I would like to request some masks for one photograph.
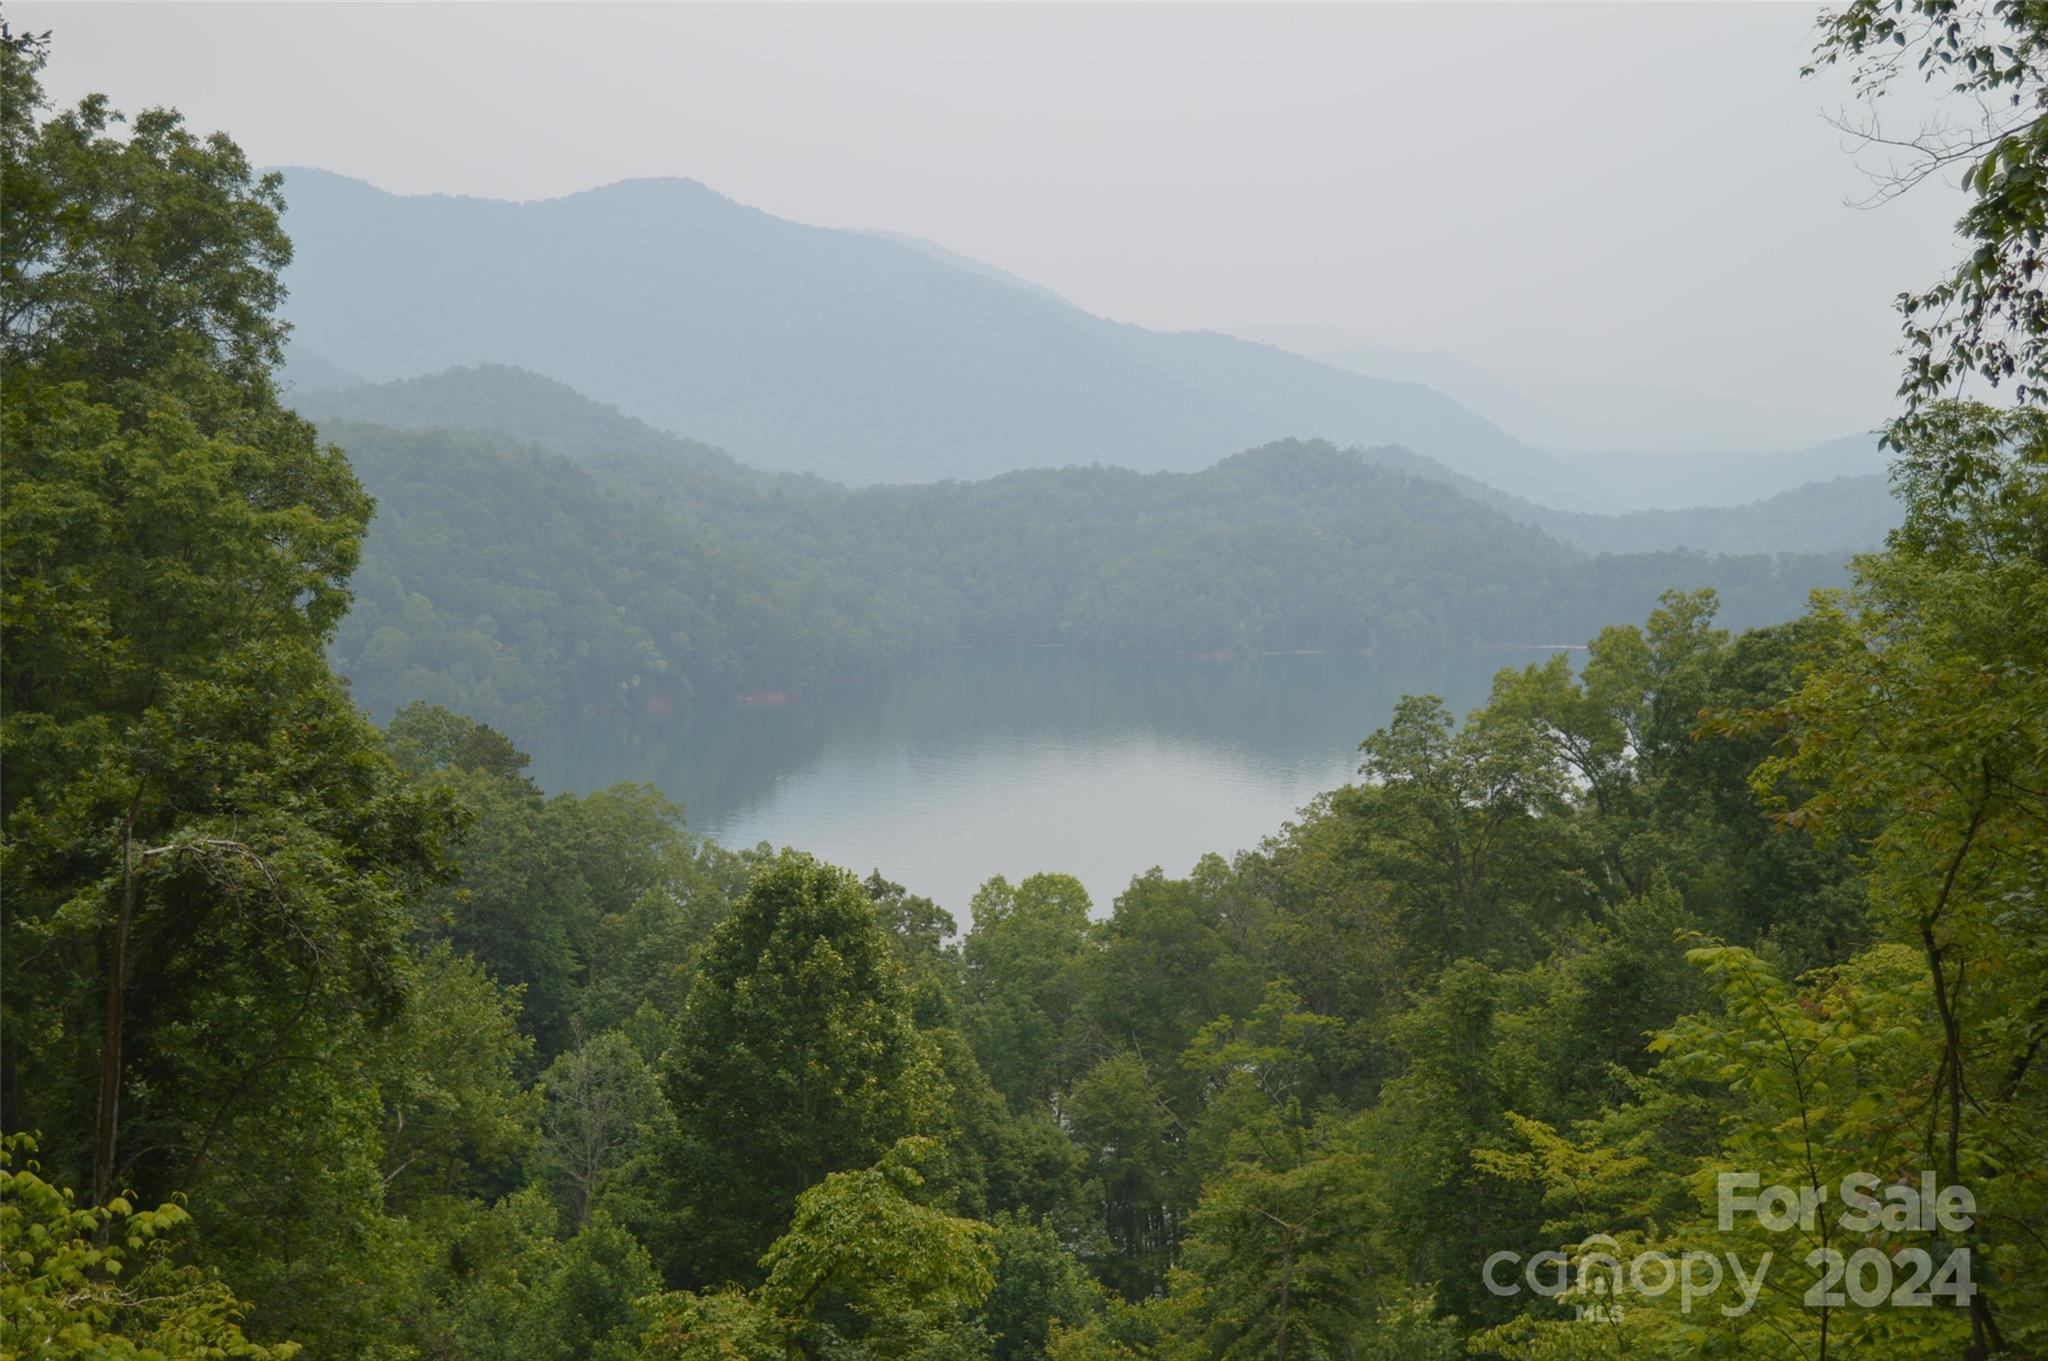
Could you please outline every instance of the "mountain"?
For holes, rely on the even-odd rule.
[[[280,385],[295,399],[301,399],[311,394],[358,385],[364,382],[362,376],[341,368],[296,340],[287,342],[284,354],[284,364],[279,374]]]
[[[1716,451],[1663,455],[1608,453],[1571,455],[1568,461],[1583,483],[1610,488],[1607,504],[1583,505],[1577,508],[1614,510],[1628,508],[1613,502],[1631,502],[1633,507],[1672,509],[1700,506],[1720,506],[1778,494],[1814,482],[1884,474],[1889,463],[1874,434],[1847,436],[1807,448],[1778,452]]]
[[[1368,341],[1331,327],[1297,325],[1232,328],[1232,334],[1291,351],[1330,366],[1378,378],[1417,383],[1440,392],[1534,446],[1553,449],[1591,449],[1611,447],[1614,442],[1609,427],[1580,418],[1526,392],[1484,368],[1450,352]]]
[[[509,366],[487,364],[386,383],[317,391],[295,399],[300,412],[316,420],[369,423],[404,429],[462,429],[496,434],[578,460],[632,465],[635,477],[658,476],[673,466],[687,466],[699,474],[692,484],[700,498],[711,484],[781,486],[785,495],[805,479],[749,469],[720,449],[652,427],[553,379]],[[1446,483],[1464,496],[1563,542],[1593,552],[1638,553],[1677,548],[1709,553],[1847,553],[1876,549],[1898,516],[1885,479],[1873,474],[1833,477],[1739,506],[1637,511],[1617,515],[1555,509],[1507,493],[1398,446],[1382,446],[1358,451],[1363,460],[1405,475]],[[1809,466],[1825,472],[1834,458],[1854,466],[1859,454],[1846,440],[1838,451],[1815,450]]]
[[[1143,470],[1200,468],[1242,448],[1297,434],[1348,444],[1400,443],[1502,487],[1527,492],[1573,480],[1568,468],[1423,386],[1373,379],[1214,332],[1162,333],[1103,320],[1052,297],[882,236],[799,225],[738,204],[690,180],[635,180],[550,201],[516,203],[440,196],[400,197],[324,171],[288,171],[286,226],[295,243],[286,310],[299,338],[340,367],[382,381],[487,361],[546,372],[631,415],[720,445],[757,468],[816,472],[851,484],[981,477],[1018,468],[1103,463]]]
[[[1844,555],[1881,548],[1886,533],[1899,522],[1899,505],[1890,493],[1888,477],[1873,473],[1828,476],[1740,505],[1638,510],[1619,513],[1561,510],[1507,493],[1402,448],[1382,448],[1360,451],[1368,461],[1405,474],[1443,482],[1473,500],[1541,530],[1560,541],[1596,553],[1643,553],[1673,549],[1719,554],[1776,553],[1828,553]],[[1803,465],[1825,475],[1833,464],[1824,445]]]
[[[1074,306],[1066,298],[1052,290],[985,261],[961,254],[931,240],[907,234],[871,228],[865,234],[911,248],[962,270],[1005,283],[1066,306]]]
[[[1589,419],[1585,411],[1604,412],[1606,405],[1594,399],[1570,400],[1584,383],[1564,392],[1514,383],[1451,353],[1366,341],[1332,328],[1299,325],[1244,328],[1237,333],[1352,372],[1429,386],[1536,446],[1564,453],[1560,483],[1522,493],[1540,503],[1593,512],[1737,506],[1816,482],[1884,473],[1888,464],[1873,435],[1847,436],[1806,448],[1764,451],[1725,450],[1703,447],[1697,431],[1712,427],[1687,420],[1709,397],[1678,384],[1662,390],[1627,384],[1632,406],[1661,413],[1655,433],[1630,422]]]
[[[409,379],[318,390],[292,397],[297,411],[316,422],[373,423],[401,429],[456,429],[498,435],[575,459],[597,452],[674,461],[709,476],[732,481],[759,481],[763,475],[744,466],[720,449],[655,428],[543,375],[506,365],[486,364],[454,368]]]
[[[736,693],[800,689],[886,667],[913,650],[968,644],[1059,642],[1092,648],[1200,652],[1430,648],[1582,639],[1611,618],[1641,617],[1665,588],[1720,587],[1732,625],[1769,622],[1796,613],[1809,587],[1839,582],[1843,555],[1588,554],[1461,491],[1439,467],[1405,451],[1286,441],[1238,453],[1198,473],[1143,473],[1101,466],[1016,472],[980,481],[848,488],[816,478],[749,473],[717,450],[652,429],[563,385],[505,368],[483,367],[331,394],[313,410],[324,434],[345,446],[378,506],[334,656],[364,702],[381,714],[415,697],[445,703],[528,737],[577,709],[730,701]]]
[[[1900,520],[1900,507],[1883,475],[1869,473],[1809,483],[1742,506],[1635,511],[1613,516],[1532,507],[1508,512],[1562,540],[1594,552],[1641,553],[1674,548],[1716,554],[1795,552],[1834,552],[1845,554],[1877,550]]]

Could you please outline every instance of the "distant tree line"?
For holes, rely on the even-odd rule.
[[[818,480],[753,476],[688,447],[572,460],[498,434],[330,423],[322,431],[342,444],[379,506],[333,655],[360,699],[381,715],[420,697],[461,709],[530,739],[552,719],[587,710],[722,704],[747,691],[798,691],[887,668],[915,650],[950,646],[1057,642],[1104,650],[1240,654],[1301,650],[1400,650],[1569,640],[1648,609],[1663,586],[1716,587],[1736,622],[1763,623],[1797,615],[1811,589],[1845,580],[1846,564],[1828,555],[1583,554],[1431,480],[1388,470],[1360,453],[1293,440],[1241,454],[1199,474],[1140,474],[1102,467],[1022,472],[979,482],[848,490]],[[563,392],[594,414],[587,450],[616,434],[599,409]],[[539,426],[559,446],[574,420],[560,412]],[[457,413],[467,386],[457,375],[442,386]]]

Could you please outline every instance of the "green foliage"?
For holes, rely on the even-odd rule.
[[[543,1361],[630,1361],[641,1354],[638,1341],[647,1324],[645,1300],[658,1289],[659,1280],[644,1248],[627,1232],[600,1212],[555,1254],[552,1268],[537,1287],[522,1319],[519,1354]]]
[[[523,773],[531,759],[495,729],[440,707],[416,700],[400,709],[385,728],[386,741],[393,760],[409,774],[419,777],[441,769],[460,770],[514,781],[524,779]]]
[[[620,1027],[642,1003],[679,1004],[682,982],[676,975],[723,905],[736,856],[694,843],[681,828],[682,810],[649,786],[622,785],[585,796],[544,797],[520,772],[527,758],[494,730],[434,707],[410,707],[393,728],[389,744],[398,758],[414,764],[420,780],[461,806],[466,824],[451,848],[457,872],[420,903],[424,931],[478,958],[497,979],[521,985],[525,1023],[544,1061],[570,1046],[577,1031]]]
[[[919,1202],[920,1165],[938,1150],[930,1140],[906,1137],[870,1168],[831,1173],[796,1199],[793,1220],[760,1261],[766,1276],[755,1290],[673,1295],[656,1302],[657,1318],[647,1337],[648,1355],[688,1359],[772,1355],[849,1357],[888,1361],[982,1355],[986,1342],[967,1321],[995,1285],[996,1233],[988,1225],[953,1216]]]
[[[386,1040],[390,1078],[381,1087],[385,1110],[381,1174],[386,1197],[402,1206],[422,1196],[455,1194],[472,1188],[473,1181],[516,1167],[533,1143],[538,1094],[522,1088],[517,1074],[534,1043],[520,1028],[517,991],[499,988],[472,957],[457,954],[445,943],[430,948],[416,967],[406,1011]]]
[[[0,45],[0,288],[7,298],[0,320],[7,369],[30,368],[46,383],[84,382],[103,399],[155,388],[164,373],[211,370],[232,387],[268,386],[268,371],[281,362],[284,327],[274,314],[284,292],[278,278],[292,251],[280,224],[282,176],[255,174],[241,151],[225,134],[195,137],[173,110],[152,109],[134,118],[124,138],[109,131],[124,120],[100,94],[48,117],[37,77],[47,54],[40,38],[8,30]]]
[[[1856,589],[1815,609],[1827,641],[1822,660],[1769,720],[1787,730],[1785,749],[1757,769],[1755,782],[1789,824],[1870,838],[1870,920],[1880,939],[1920,953],[1934,1011],[1916,1029],[1935,1040],[1924,1071],[1877,1087],[1928,1107],[1919,1156],[1949,1184],[1968,1184],[1987,1210],[1972,1245],[2014,1280],[2043,1270],[2038,1239],[2008,1226],[2035,1223],[2045,1211],[2037,1137],[2048,1108],[2036,1060],[2048,1029],[2048,937],[2041,906],[2048,877],[2048,593],[2048,419],[2038,407],[2000,411],[1971,404],[1932,407],[1904,438],[1897,476],[1908,514],[1884,554],[1859,560]],[[1973,1346],[2029,1346],[2048,1324],[2037,1309],[1987,1285],[1971,1303]]]
[[[1090,901],[1084,888],[1068,875],[1039,874],[1013,886],[1000,876],[985,883],[971,902],[972,926],[962,944],[966,1027],[991,1082],[1018,1111],[1052,1098],[1061,1075],[1060,1033],[1076,1000],[1083,963],[1091,947]]]
[[[1409,696],[1398,704],[1391,723],[1361,744],[1367,759],[1360,769],[1377,783],[1374,820],[1381,830],[1372,868],[1397,892],[1405,935],[1419,964],[1433,967],[1472,953],[1499,938],[1494,926],[1511,895],[1526,900],[1528,879],[1521,871],[1542,866],[1564,805],[1565,785],[1541,748],[1539,731],[1489,711],[1475,716],[1460,732],[1438,698]]]
[[[1074,1138],[1087,1155],[1091,1187],[1100,1197],[1098,1215],[1116,1255],[1103,1266],[1108,1284],[1128,1295],[1145,1294],[1162,1276],[1177,1244],[1186,1197],[1180,1176],[1182,1127],[1158,1078],[1138,1055],[1123,1052],[1103,1059],[1074,1083],[1060,1106]]]
[[[991,1340],[993,1361],[1024,1361],[1043,1356],[1050,1334],[1056,1326],[1082,1324],[1102,1306],[1101,1291],[1049,1222],[1004,1213],[993,1218],[995,1261],[992,1286],[974,1320]]]
[[[260,1345],[245,1338],[240,1325],[248,1310],[216,1277],[197,1267],[176,1265],[167,1253],[167,1236],[190,1219],[176,1202],[139,1210],[118,1196],[102,1207],[78,1207],[70,1193],[42,1179],[30,1136],[13,1134],[0,1141],[0,1304],[0,1347],[8,1355],[50,1361],[72,1357],[97,1361],[183,1361],[188,1357],[283,1361],[299,1352],[295,1344]]]
[[[1899,295],[1908,360],[1901,391],[1910,412],[1892,434],[1909,435],[1921,405],[1954,393],[1962,379],[1976,375],[1995,385],[2012,380],[2017,400],[2038,405],[2048,394],[2048,297],[2042,288],[2042,243],[2048,224],[2048,85],[2042,63],[2048,52],[2048,13],[2034,0],[1854,0],[1824,15],[1815,52],[1816,64],[1851,63],[1858,94],[1873,102],[1910,63],[1929,85],[1944,84],[1968,110],[1961,123],[1927,119],[1912,138],[1884,137],[1874,121],[1867,133],[1911,152],[1902,168],[1895,156],[1889,192],[1901,192],[1940,170],[1962,165],[1961,187],[1973,196],[1956,226],[1970,250],[1951,274],[1923,292]]]
[[[872,1355],[883,1357],[914,1355],[962,1322],[993,1288],[994,1232],[986,1225],[950,1216],[914,1199],[922,1180],[918,1166],[937,1150],[928,1140],[901,1140],[873,1168],[833,1173],[798,1197],[791,1227],[763,1256],[762,1298],[803,1335],[807,1351],[839,1330],[855,1329]]]
[[[579,461],[524,446],[508,434],[326,423],[380,503],[334,658],[375,713],[423,699],[474,714],[524,740],[573,715],[728,704],[739,693],[806,690],[938,646],[1057,641],[1088,648],[1213,652],[1392,649],[1578,636],[1651,607],[1659,586],[1717,586],[1744,623],[1796,614],[1807,590],[1843,580],[1841,556],[1720,558],[1681,553],[1586,557],[1436,481],[1389,470],[1370,452],[1295,441],[1247,451],[1201,473],[1144,475],[1101,467],[1017,473],[983,482],[845,489],[811,479],[737,479],[679,451],[637,452],[642,441],[603,416],[569,412],[539,422],[537,432],[584,424]],[[465,401],[426,425],[468,420]]]
[[[263,1322],[318,1349],[364,1353],[389,1334],[394,1303],[411,1288],[383,1210],[377,1082],[411,995],[410,903],[435,876],[454,811],[444,798],[407,784],[324,661],[372,505],[341,454],[278,403],[268,371],[279,350],[276,271],[287,256],[275,179],[257,176],[226,137],[194,138],[169,111],[140,115],[121,137],[104,99],[47,116],[34,80],[40,49],[9,34],[5,43],[5,244],[0,246],[0,442],[0,561],[4,794],[0,1098],[11,1127],[40,1127],[52,1167],[105,1208],[126,1185],[155,1200],[186,1190],[202,1229],[190,1241]]]
[[[662,1095],[655,1071],[624,1032],[611,1030],[561,1054],[542,1074],[538,1086],[546,1101],[540,1118],[541,1140],[534,1162],[539,1176],[550,1186],[567,1222],[581,1229],[601,1203],[618,1205],[621,1218],[641,1223],[659,1212],[650,1187],[659,1146],[673,1137],[674,1116]]]
[[[665,1063],[664,1084],[680,1128],[670,1157],[680,1194],[693,1212],[681,1222],[668,1267],[671,1278],[695,1282],[745,1281],[797,1197],[830,1173],[867,1165],[903,1136],[937,1124],[948,1101],[932,1051],[913,1026],[901,966],[869,896],[851,875],[789,853],[766,865],[708,940]]]
[[[1358,1150],[1323,1147],[1294,1131],[1275,1131],[1209,1181],[1193,1218],[1177,1289],[1187,1293],[1184,1329],[1203,1340],[1202,1353],[1222,1358],[1343,1356],[1365,1320],[1369,1233],[1378,1214]]]

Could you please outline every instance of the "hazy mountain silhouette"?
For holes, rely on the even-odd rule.
[[[294,399],[301,413],[323,423],[369,423],[398,429],[475,431],[496,435],[586,463],[600,463],[651,490],[674,491],[677,473],[688,473],[694,492],[761,490],[773,486],[803,497],[837,492],[829,482],[749,469],[720,449],[654,427],[551,378],[510,366],[488,364],[455,368],[413,379],[310,392]],[[1406,448],[1380,446],[1354,451],[1365,462],[1449,485],[1462,495],[1573,546],[1593,552],[1640,553],[1682,548],[1709,553],[1848,552],[1875,549],[1898,518],[1898,508],[1881,476],[1868,474],[1809,483],[1745,505],[1611,514],[1554,509],[1504,492]],[[1814,467],[1826,467],[1825,450],[1805,456]]]
[[[1368,375],[1218,332],[1166,333],[1100,319],[1031,282],[914,237],[803,226],[736,203],[689,179],[634,180],[554,200],[523,203],[441,196],[400,197],[325,171],[287,171],[288,227],[297,243],[286,313],[324,388],[336,371],[384,381],[485,362],[538,370],[646,422],[722,446],[751,468],[817,473],[849,484],[977,478],[1022,468],[1101,463],[1141,470],[1198,470],[1235,451],[1290,436],[1361,446],[1399,445],[1540,506],[1596,512],[1744,503],[1807,483],[1882,468],[1870,438],[1804,454],[1564,455],[1526,444],[1429,385]]]
[[[1240,449],[1292,434],[1349,443],[1401,443],[1503,487],[1530,491],[1566,476],[1556,464],[1440,394],[1418,385],[1377,380],[1217,333],[1163,333],[1106,321],[1033,289],[880,235],[805,226],[744,207],[690,180],[637,180],[541,203],[397,196],[325,171],[288,171],[286,224],[296,243],[287,312],[299,339],[332,363],[371,379],[394,379],[487,360],[537,369],[644,420],[719,444],[755,467],[819,472],[852,483],[977,477],[1017,468],[1104,462],[1143,470],[1199,468]]]
[[[485,364],[450,369],[410,379],[313,391],[292,400],[299,413],[318,422],[367,422],[399,429],[452,429],[499,435],[580,461],[598,456],[633,456],[677,464],[730,481],[768,481],[767,476],[741,465],[724,451],[653,427],[552,378],[513,366]]]

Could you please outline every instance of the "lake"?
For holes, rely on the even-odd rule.
[[[1154,866],[1184,875],[1205,852],[1231,853],[1256,846],[1316,795],[1355,777],[1359,741],[1386,721],[1403,693],[1438,693],[1461,715],[1484,701],[1494,672],[1548,653],[1463,651],[1389,657],[1286,655],[1219,661],[1103,655],[1061,648],[961,649],[919,658],[884,679],[835,686],[774,708],[723,707],[708,714],[581,718],[561,725],[538,744],[533,774],[547,790],[581,792],[623,781],[649,781],[685,805],[689,827],[728,845],[791,844],[865,875],[871,868],[935,900],[966,924],[968,901],[987,877],[1060,870],[1080,878],[1103,914],[1132,877]]]

